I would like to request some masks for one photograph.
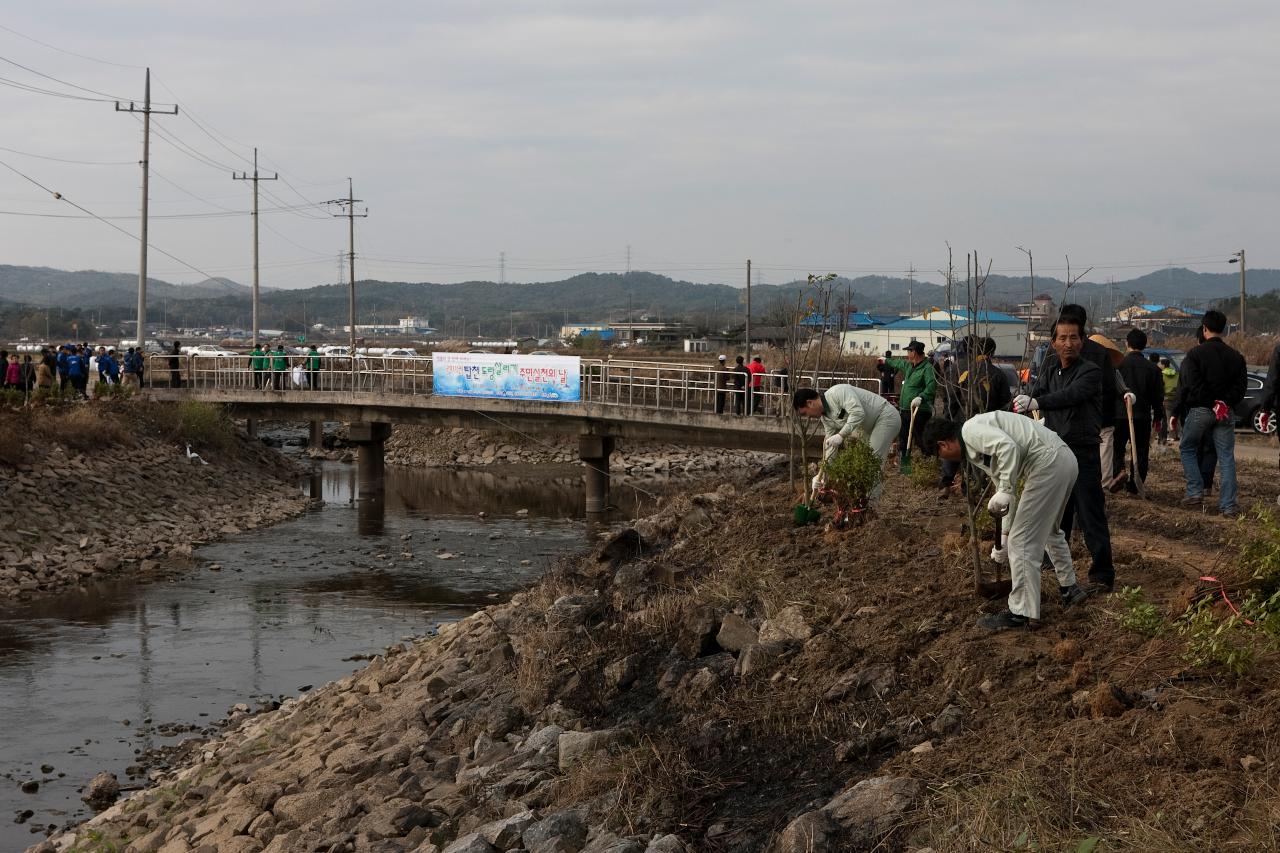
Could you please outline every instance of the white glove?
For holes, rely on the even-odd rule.
[[[1013,499],[1013,495],[1005,491],[1001,490],[996,492],[988,502],[988,510],[994,516],[1002,516],[1007,514]]]
[[[1135,394],[1132,392],[1126,392],[1123,397],[1124,402],[1130,406],[1134,405],[1137,399]]]
[[[991,560],[1000,565],[1007,566],[1009,561],[1007,548],[993,547],[990,556]]]
[[[1024,413],[1037,411],[1039,407],[1038,401],[1025,394],[1016,396],[1013,402],[1014,411],[1017,413]]]
[[[917,396],[911,400],[910,404],[910,408],[914,410],[920,407],[923,401],[921,397]]]
[[[825,478],[824,473],[820,471],[819,473],[814,476],[811,482],[811,494],[816,494],[825,484]]]
[[[824,442],[824,450],[827,455],[832,455],[840,448],[843,443],[843,436],[837,433],[826,438]]]

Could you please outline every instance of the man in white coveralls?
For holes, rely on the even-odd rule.
[[[883,465],[901,428],[901,418],[896,408],[887,400],[874,392],[848,384],[836,384],[821,392],[811,388],[798,389],[793,396],[793,407],[797,415],[810,418],[820,418],[825,434],[823,458],[824,462],[837,454],[843,444],[857,433],[865,440]],[[872,503],[878,499],[883,489],[883,478],[869,496]],[[815,491],[823,484],[823,474],[820,470],[813,483]]]
[[[961,425],[946,419],[935,419],[927,425],[922,442],[925,453],[955,462],[964,458],[991,478],[997,490],[987,505],[993,516],[1005,516],[1004,541],[994,544],[991,559],[1009,566],[1012,583],[1007,610],[980,618],[978,626],[991,630],[1019,629],[1040,618],[1042,556],[1048,553],[1057,576],[1061,602],[1065,608],[1083,601],[1088,593],[1077,584],[1070,548],[1059,524],[1079,471],[1074,454],[1056,433],[1028,417],[1002,410],[973,416]],[[1015,513],[1015,490],[1020,479],[1025,482]]]

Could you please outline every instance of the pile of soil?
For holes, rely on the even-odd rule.
[[[251,721],[205,748],[192,765],[94,821],[80,836],[137,843],[135,849],[335,850],[808,851],[833,850],[1275,850],[1280,776],[1274,733],[1280,697],[1274,654],[1263,654],[1246,676],[1188,664],[1176,633],[1151,637],[1121,627],[1119,599],[1099,597],[1064,612],[1048,575],[1040,628],[992,635],[974,626],[977,617],[1002,605],[974,598],[962,504],[892,475],[879,514],[847,532],[791,525],[792,486],[774,476],[736,491],[728,487],[674,499],[590,556],[564,563],[528,592],[391,654],[351,677]],[[1226,571],[1255,525],[1180,508],[1181,480],[1172,458],[1160,456],[1148,486],[1150,503],[1127,496],[1109,498],[1119,585],[1139,586],[1160,608],[1181,613],[1205,570]],[[1271,462],[1241,465],[1242,502],[1275,500]],[[1077,541],[1078,570],[1084,575],[1088,558]]]

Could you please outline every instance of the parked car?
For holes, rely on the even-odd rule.
[[[216,345],[206,344],[204,345],[190,346],[181,348],[182,353],[188,355],[198,357],[232,357],[240,354]]]
[[[537,350],[530,353],[528,355],[537,356],[553,356],[556,354],[554,352],[545,350]]]
[[[1265,375],[1251,372],[1247,376],[1247,387],[1245,397],[1234,408],[1237,428],[1251,428],[1254,433],[1270,435],[1276,433],[1276,411],[1271,411],[1266,430],[1262,430],[1262,409],[1260,403],[1265,382]]]

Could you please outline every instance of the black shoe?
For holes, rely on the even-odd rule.
[[[1027,617],[1015,614],[1007,609],[998,613],[985,616],[979,619],[977,623],[979,627],[989,630],[996,631],[1025,628],[1029,625],[1030,621]]]
[[[1060,597],[1063,608],[1066,609],[1083,602],[1089,597],[1090,593],[1078,584],[1073,584],[1068,587],[1059,587]]]
[[[1224,518],[1233,520],[1239,518],[1240,512],[1238,508],[1222,509],[1220,514]]]
[[[1199,509],[1203,507],[1204,495],[1198,495],[1196,496],[1184,496],[1180,501],[1181,506],[1189,508],[1195,508]]]
[[[1082,588],[1087,595],[1095,595],[1108,594],[1113,591],[1113,584],[1108,582],[1089,580]]]

